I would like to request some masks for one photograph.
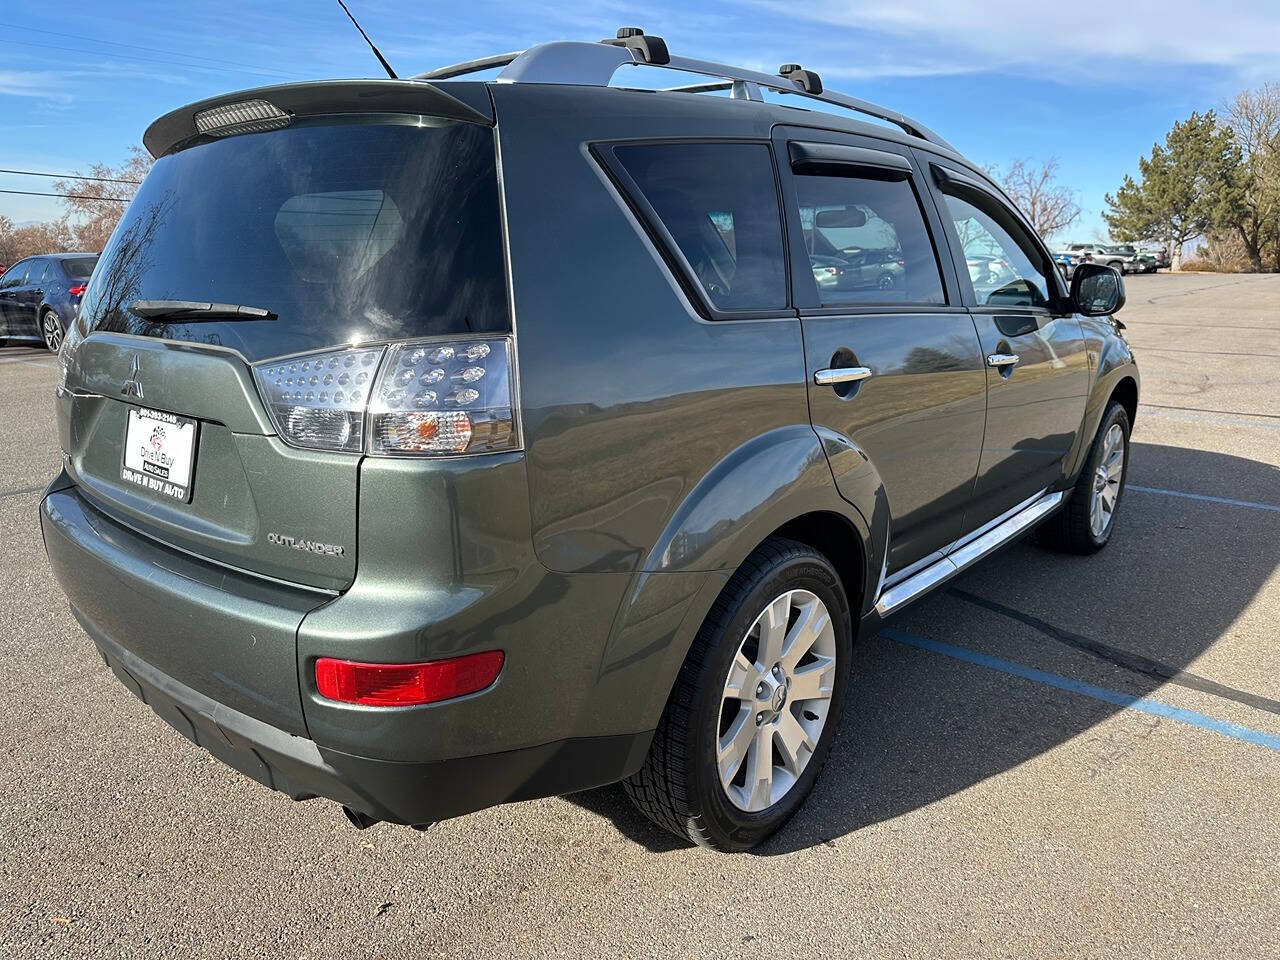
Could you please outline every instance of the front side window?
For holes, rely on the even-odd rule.
[[[0,288],[6,288],[21,285],[25,280],[30,263],[30,261],[22,261],[8,269],[0,278]]]
[[[762,311],[786,308],[787,297],[783,239],[771,154],[767,145],[752,143],[675,143],[618,146],[614,155],[652,209],[711,305],[718,311]]]
[[[945,300],[939,266],[914,188],[908,180],[839,176],[798,175],[795,180],[803,240],[821,305],[830,306],[869,304],[943,304]]]
[[[1043,267],[1041,254],[1010,213],[995,201],[946,189],[943,195],[962,250],[968,274],[978,305],[1029,307],[1047,306],[1050,296],[1047,274]]]

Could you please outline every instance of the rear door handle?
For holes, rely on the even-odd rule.
[[[1019,362],[1020,358],[1017,354],[995,353],[987,355],[987,366],[998,368],[1013,366]]]
[[[813,377],[815,385],[833,385],[864,380],[870,378],[874,372],[868,367],[862,366],[855,367],[825,368],[815,371]]]

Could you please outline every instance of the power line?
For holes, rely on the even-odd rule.
[[[8,169],[0,169],[0,174],[22,175],[52,179],[81,180],[102,182],[132,184],[137,185],[142,181],[126,179],[88,176],[76,174],[58,174]]]
[[[51,49],[97,57],[104,57],[142,62],[168,65],[212,72],[227,72],[224,70],[220,71],[218,66],[194,63],[190,61],[144,57],[134,55],[97,50],[88,50],[32,41],[8,40],[9,44]],[[296,75],[253,68],[236,67],[236,72],[269,77],[295,77]]]
[[[4,189],[0,189],[0,193],[8,194],[59,198],[124,203],[128,203],[130,200],[120,198],[100,197],[81,195],[74,195],[44,192]]]
[[[38,33],[66,39],[83,41],[139,50],[150,53],[162,52],[171,53],[172,51],[158,50],[154,47],[137,44],[133,44],[80,35],[69,34],[59,31],[53,31],[7,23],[0,23],[0,27]],[[260,70],[262,65],[223,60],[194,54],[187,53],[180,55],[187,59],[204,61],[215,65],[243,67],[253,70]],[[280,71],[276,71],[279,75],[303,78],[302,74]]]

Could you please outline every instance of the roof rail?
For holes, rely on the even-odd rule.
[[[784,64],[777,75],[692,58],[669,55],[662,38],[646,35],[639,28],[625,27],[618,31],[618,39],[610,38],[600,42],[557,41],[540,44],[526,50],[467,61],[416,75],[414,79],[440,80],[500,66],[504,68],[497,78],[498,83],[530,83],[608,86],[615,72],[622,66],[656,65],[718,79],[668,88],[670,92],[705,92],[728,89],[734,98],[762,101],[761,88],[816,100],[848,109],[896,125],[908,134],[954,152],[954,148],[932,130],[907,115],[864,100],[824,88],[819,75],[796,64]]]
[[[496,67],[506,67],[525,51],[514,51],[456,63],[415,75],[412,79],[437,80],[447,79]]]

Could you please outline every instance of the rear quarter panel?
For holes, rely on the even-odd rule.
[[[591,142],[664,138],[740,138],[767,141],[774,120],[759,104],[721,103],[711,124],[701,97],[495,85],[495,96],[510,255],[533,545],[539,564],[562,573],[606,573],[622,577],[627,587],[600,657],[595,696],[586,713],[609,713],[618,699],[643,701],[643,724],[655,723],[687,647],[724,581],[760,541],[794,516],[817,510],[832,512],[865,532],[862,515],[838,496],[820,443],[809,422],[800,321],[790,309],[769,320],[707,321],[700,317],[592,154]]]

